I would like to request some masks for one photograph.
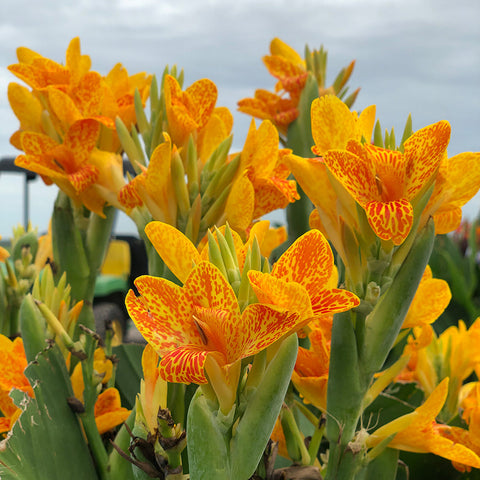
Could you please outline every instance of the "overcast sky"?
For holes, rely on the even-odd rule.
[[[0,156],[17,154],[7,139],[19,126],[6,100],[8,83],[16,80],[5,67],[16,62],[15,49],[19,46],[26,46],[63,64],[66,49],[71,38],[81,36],[82,53],[90,55],[93,69],[105,74],[119,61],[132,73],[143,71],[160,75],[165,65],[175,64],[185,69],[185,86],[206,76],[216,82],[219,92],[218,104],[228,106],[234,114],[234,147],[241,149],[249,123],[247,115],[236,112],[236,101],[253,94],[256,88],[272,89],[274,84],[260,58],[268,52],[270,40],[276,35],[302,53],[306,43],[312,48],[324,45],[329,51],[329,84],[334,74],[354,58],[357,62],[350,86],[362,88],[355,107],[360,110],[373,103],[377,105],[377,115],[383,126],[401,131],[408,114],[412,113],[414,130],[445,118],[453,125],[449,154],[480,150],[480,1],[458,0],[454,2],[443,0],[289,0],[73,0],[0,0]],[[17,176],[2,174],[0,178],[0,235],[11,236],[11,226],[22,220],[22,182]],[[38,181],[31,185],[31,219],[41,230],[46,228],[56,190]],[[480,198],[468,205],[467,214],[472,217],[480,208]],[[133,229],[126,218],[120,222],[119,229]]]

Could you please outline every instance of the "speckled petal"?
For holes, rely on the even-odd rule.
[[[406,198],[410,200],[419,192],[437,170],[448,145],[451,131],[450,124],[446,121],[441,121],[423,128],[414,133],[404,144],[404,154],[407,161],[407,181]]]
[[[255,193],[253,185],[246,175],[243,175],[234,182],[226,203],[225,210],[227,220],[233,229],[240,231],[244,231],[251,225],[255,206]]]
[[[140,332],[144,337],[155,349],[161,355],[182,344],[195,344],[202,345],[202,340],[192,320],[193,304],[184,294],[182,288],[165,279],[149,276],[142,276],[136,279],[135,284],[142,296],[137,298],[131,289],[128,293],[126,299],[126,305],[130,316]]]
[[[201,128],[206,125],[214,109],[218,94],[216,85],[210,79],[200,79],[194,83],[185,90],[185,93],[190,97],[194,107],[192,116],[197,123],[199,128]]]
[[[311,107],[311,120],[312,134],[315,144],[314,153],[322,157],[328,150],[345,148],[349,139],[355,138],[356,126],[356,121],[354,116],[347,106],[337,97],[333,95],[325,95],[313,101]]]
[[[166,381],[176,383],[193,383],[200,384],[207,383],[207,379],[204,373],[204,367],[208,352],[201,347],[190,345],[181,346],[166,353],[162,358],[159,366],[160,374]]]
[[[296,282],[302,284],[306,289],[311,297],[315,296],[322,290],[332,274],[333,270],[333,255],[330,247],[327,241],[320,231],[316,230],[311,230],[300,237],[289,247],[274,265],[272,271],[272,275],[288,282]]]
[[[360,157],[348,151],[342,150],[329,150],[324,157],[324,162],[329,170],[360,205],[364,206],[370,201],[379,199],[379,195],[375,177],[376,173],[373,163],[365,156]]]
[[[313,317],[313,313],[310,298],[308,292],[304,286],[294,281],[287,282],[285,279],[276,277],[272,275],[251,270],[248,273],[249,280],[259,302],[265,304],[269,304],[284,308],[292,312],[296,312],[303,319],[308,319]]]
[[[95,183],[98,178],[99,172],[98,168],[90,164],[85,164],[84,166],[72,174],[68,175],[68,178],[77,193],[81,193],[85,191],[90,186]]]
[[[232,349],[237,347],[243,358],[253,355],[269,346],[284,336],[297,330],[302,327],[305,323],[297,314],[293,314],[289,312],[276,310],[266,305],[256,303],[248,306],[242,314],[242,326],[239,330],[238,340],[240,343],[230,344]]]
[[[312,307],[312,309],[315,316],[331,314],[337,313],[349,310],[359,305],[360,301],[356,295],[347,290],[333,288],[335,289],[326,289],[319,292],[314,296],[310,296]]]
[[[405,239],[409,233],[413,223],[413,209],[410,203],[404,199],[387,202],[383,202],[373,201],[368,203],[365,207],[366,214],[369,222],[376,235],[383,240],[392,240],[395,245],[400,245]]]
[[[195,246],[184,234],[174,227],[165,223],[155,221],[148,224],[145,228],[145,232],[160,256],[172,273],[184,284],[194,265],[198,264],[201,260],[200,255]]]
[[[193,304],[203,307],[229,311],[234,315],[239,315],[239,308],[237,299],[233,290],[218,268],[209,262],[201,262],[190,274],[185,283],[184,288],[185,294]]]
[[[434,213],[433,217],[435,225],[435,234],[446,234],[455,230],[460,226],[462,218],[462,209],[459,207],[452,207],[445,211],[438,211]]]

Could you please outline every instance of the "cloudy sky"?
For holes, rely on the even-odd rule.
[[[16,154],[8,139],[18,124],[9,107],[6,95],[8,83],[16,79],[7,70],[8,65],[16,62],[15,49],[19,46],[26,46],[56,61],[64,62],[66,47],[72,37],[81,37],[82,53],[90,55],[93,69],[105,74],[119,61],[132,73],[144,71],[160,75],[166,63],[184,68],[186,86],[203,76],[212,79],[219,88],[219,104],[229,107],[234,114],[234,146],[239,149],[243,144],[249,121],[248,116],[236,112],[236,101],[253,94],[256,88],[272,89],[274,83],[261,62],[261,57],[267,54],[270,40],[277,36],[302,53],[306,43],[313,49],[323,44],[329,51],[330,83],[334,74],[353,59],[357,61],[350,85],[362,88],[355,107],[360,110],[373,103],[377,105],[377,115],[383,126],[401,131],[409,112],[413,117],[414,130],[444,118],[453,125],[449,154],[480,150],[480,27],[480,3],[476,0],[358,0],[97,0],[0,0],[0,156]],[[22,182],[17,176],[2,174],[0,178],[0,235],[10,236],[11,226],[22,220]],[[31,186],[31,217],[34,224],[45,230],[56,191],[37,180]],[[480,208],[480,199],[474,199],[465,212],[472,217]],[[127,218],[119,222],[119,230],[132,229]]]

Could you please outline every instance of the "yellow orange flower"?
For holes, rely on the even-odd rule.
[[[137,422],[139,417],[145,424],[147,431],[154,435],[158,426],[158,412],[160,408],[166,408],[167,402],[167,382],[161,378],[158,367],[159,357],[151,345],[147,343],[142,355],[142,360],[143,378],[140,385],[140,392],[137,396],[136,404],[137,412]]]
[[[412,328],[416,326],[433,323],[443,312],[450,302],[451,296],[450,289],[447,282],[441,279],[434,279],[432,275],[431,268],[427,266],[403,323],[402,328]]]
[[[480,341],[480,319],[477,319],[468,331],[463,321],[459,321],[458,326],[451,326],[437,337],[431,326],[427,324],[413,329],[413,336],[409,336],[403,355],[410,357],[406,368],[396,379],[401,382],[417,382],[425,393],[428,396],[444,378],[449,377],[450,383],[448,397],[443,414],[446,421],[457,414],[461,388],[464,381],[474,370],[478,370],[480,366],[480,353],[477,348]]]
[[[175,154],[176,148],[171,143],[169,136],[166,134],[166,140],[155,148],[152,154],[147,168],[143,167],[143,171],[133,179],[119,191],[118,199],[124,208],[128,209],[145,204],[154,220],[164,221],[172,225],[176,225],[177,209],[171,175],[171,169],[172,155]]]
[[[112,387],[107,389],[101,393],[99,395],[95,403],[94,409],[95,423],[100,434],[106,433],[108,431],[124,422],[128,418],[130,414],[129,410],[121,406],[121,402],[120,395],[117,389]]]
[[[183,146],[191,133],[200,130],[206,126],[214,110],[217,97],[217,89],[214,83],[207,79],[202,79],[195,82],[183,92],[175,77],[167,74],[164,81],[164,90],[166,111],[168,120],[168,131],[172,139],[173,143],[179,147]]]
[[[279,139],[278,132],[270,121],[264,121],[257,130],[254,120],[252,120],[241,155],[241,160],[237,176],[227,201],[226,210],[227,219],[234,229],[241,231],[246,230],[254,220],[276,209],[283,208],[299,198],[295,181],[287,179],[290,171],[283,161],[284,156],[290,153],[290,150],[278,150]]]
[[[252,286],[260,302],[270,304],[277,305],[298,313],[305,320],[319,316],[328,315],[348,310],[360,304],[357,296],[346,290],[336,288],[338,279],[337,272],[333,262],[333,255],[327,240],[318,230],[311,230],[295,241],[277,261],[269,274],[255,271],[250,271],[248,275]]]
[[[297,106],[308,75],[305,62],[296,51],[279,39],[274,37],[270,45],[270,55],[264,56],[263,61],[270,74],[279,80],[273,93],[262,89],[256,90],[254,98],[246,98],[238,102],[239,110],[258,118],[271,120],[284,134],[288,126],[299,114]]]
[[[447,425],[436,423],[435,418],[439,413],[447,397],[448,389],[448,379],[446,378],[439,384],[423,404],[412,412],[396,419],[373,432],[366,440],[367,447],[374,447],[389,436],[394,435],[392,440],[388,443],[388,447],[412,452],[425,453],[433,453],[458,463],[471,466],[480,469],[480,459],[474,451],[452,438],[455,429]]]
[[[21,390],[33,398],[34,394],[33,389],[24,373],[24,369],[28,366],[22,339],[18,337],[12,341],[4,335],[0,335],[0,412],[4,415],[0,419],[0,434],[10,430],[21,412],[9,396],[9,392],[14,388]]]
[[[314,77],[318,85],[319,96],[330,94],[343,96],[347,91],[343,89],[353,70],[355,62],[352,62],[340,72],[335,81],[330,87],[325,88],[326,68],[326,52],[322,49],[313,52],[307,51],[306,56],[306,61],[292,48],[278,38],[274,38],[270,45],[270,55],[264,56],[263,61],[270,74],[278,80],[273,93],[263,89],[256,90],[253,98],[246,98],[239,101],[238,106],[240,111],[260,119],[272,121],[279,130],[282,135],[286,135],[288,127],[299,115],[298,107],[301,94],[305,87],[309,74]],[[359,90],[357,89],[350,97],[351,104],[354,100]]]
[[[21,142],[25,155],[19,155],[15,160],[16,165],[36,172],[49,184],[56,183],[77,205],[83,203],[87,208],[103,217],[103,207],[106,201],[93,186],[98,185],[109,191],[118,192],[124,183],[122,161],[120,156],[109,152],[101,151],[95,148],[100,129],[98,122],[90,119],[76,121],[69,129],[65,136],[64,142],[60,144],[44,134],[32,132],[23,132],[20,136]]]
[[[152,76],[141,73],[132,76],[118,63],[105,78],[98,73],[90,70],[91,61],[89,56],[81,54],[79,37],[72,39],[67,49],[65,66],[51,60],[25,47],[16,50],[19,63],[9,66],[10,71],[32,88],[31,92],[26,88],[14,83],[9,85],[9,100],[15,114],[20,121],[20,129],[11,137],[11,143],[18,148],[22,149],[19,137],[21,131],[30,131],[49,135],[52,139],[61,140],[64,133],[76,122],[83,119],[96,119],[109,129],[110,133],[101,139],[101,148],[115,153],[119,147],[119,142],[115,132],[114,118],[120,117],[128,128],[135,124],[134,95],[136,88],[144,105],[148,95]],[[44,109],[48,112],[48,120],[42,118]]]
[[[105,385],[111,377],[113,369],[113,366],[111,360],[107,358],[103,349],[104,348],[96,348],[94,355],[94,362],[93,366],[95,373],[100,383]],[[84,381],[82,371],[82,364],[78,363],[72,372],[71,379],[72,386],[75,397],[81,401],[83,401]]]
[[[130,290],[126,298],[127,310],[140,332],[162,358],[159,366],[162,377],[171,382],[204,384],[209,380],[217,394],[223,411],[227,413],[233,404],[240,371],[240,359],[254,355],[300,326],[300,320],[297,315],[262,304],[251,304],[241,313],[235,293],[220,271],[211,263],[201,262],[191,272],[182,287],[162,278],[142,276],[135,281],[140,297]],[[204,370],[208,371],[208,380]]]
[[[306,349],[300,346],[291,380],[306,403],[311,403],[322,411],[326,412],[327,398],[327,390],[330,355],[331,327],[332,316],[323,317],[328,328],[321,328],[317,327],[312,329],[308,336],[310,341],[310,348]]]
[[[447,147],[450,135],[450,125],[445,120],[416,131],[404,144],[404,153],[389,150],[367,144],[363,145],[353,140],[349,141],[345,150],[328,150],[324,156],[324,161],[328,169],[358,203],[364,208],[370,225],[377,236],[384,240],[391,240],[396,245],[401,244],[409,233],[413,223],[413,203],[418,194],[434,179]]]
[[[437,234],[444,234],[452,231],[459,227],[462,216],[462,211],[461,207],[467,203],[477,192],[480,186],[480,153],[464,152],[449,158],[446,155],[442,160],[436,179],[434,189],[423,214],[424,219],[432,215],[434,216],[435,228]]]

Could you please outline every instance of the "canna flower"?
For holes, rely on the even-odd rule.
[[[436,179],[434,189],[422,216],[425,220],[426,218],[433,215],[436,233],[441,234],[448,233],[458,228],[461,222],[462,214],[461,207],[467,203],[477,192],[480,186],[480,153],[464,152],[449,158],[445,156],[442,160]],[[469,172],[467,176],[464,172]]]
[[[94,406],[94,415],[97,428],[100,434],[105,433],[123,422],[128,418],[130,411],[121,406],[120,394],[116,388],[107,388],[99,393]],[[108,383],[112,375],[113,367],[111,360],[106,357],[103,348],[97,348],[94,353],[94,381],[97,381],[100,388]],[[84,383],[82,369],[82,364],[78,363],[75,367],[70,378],[74,394],[77,399],[83,402]]]
[[[270,74],[279,80],[275,88],[275,94],[261,88],[255,92],[254,98],[246,98],[238,102],[239,110],[262,120],[268,119],[276,125],[281,132],[286,132],[289,124],[296,119],[299,113],[297,108],[302,90],[305,86],[308,75],[305,62],[297,52],[279,39],[275,37],[270,44],[270,55],[263,57],[263,61]]]
[[[94,374],[99,384],[106,385],[112,376],[113,366],[111,360],[107,358],[103,349],[104,348],[97,348],[94,353],[94,362],[93,366],[94,370]],[[83,377],[82,368],[82,364],[78,363],[75,367],[70,377],[74,394],[78,400],[83,401],[83,392],[85,387]]]
[[[177,207],[172,182],[171,169],[172,157],[176,151],[175,146],[172,146],[169,136],[164,133],[165,141],[156,147],[152,154],[147,168],[143,167],[141,173],[135,177],[118,192],[118,200],[124,209],[130,209],[136,206],[146,205],[154,220],[163,221],[172,225],[176,225]]]
[[[9,70],[30,87],[33,91],[14,83],[9,84],[8,95],[10,104],[20,123],[20,129],[11,137],[11,143],[18,148],[22,149],[19,137],[22,130],[45,134],[58,141],[62,139],[65,132],[76,122],[83,119],[95,119],[105,126],[109,132],[101,137],[99,148],[112,152],[118,152],[119,143],[115,130],[115,118],[120,117],[129,130],[135,123],[134,94],[138,90],[142,104],[146,102],[152,77],[143,73],[132,76],[118,63],[105,78],[97,72],[90,70],[91,60],[89,56],[81,54],[79,37],[72,39],[67,49],[65,67],[25,47],[17,49],[18,64],[10,65]]]
[[[4,335],[0,335],[0,411],[4,416],[0,418],[0,434],[10,431],[22,410],[15,405],[9,395],[12,388],[18,389],[26,393],[33,398],[34,394],[33,389],[24,373],[24,369],[28,366],[22,339],[19,337],[12,341]]]
[[[333,260],[333,254],[327,240],[318,230],[311,230],[295,241],[283,254],[273,266],[271,273],[265,273],[250,271],[248,275],[252,286],[260,302],[279,306],[298,313],[303,320],[325,315],[330,315],[348,310],[359,305],[359,298],[349,291],[337,288],[338,276]]]
[[[351,248],[346,243],[346,229],[355,232],[360,230],[359,222],[356,211],[355,201],[340,183],[331,175],[322,159],[318,158],[305,158],[295,155],[289,155],[285,160],[296,180],[316,208],[310,219],[310,227],[319,229],[332,243],[346,265],[352,268],[352,262],[348,259],[349,250],[353,250],[350,256],[358,257],[358,243]],[[321,156],[331,149],[345,149],[349,140],[360,140],[365,139],[368,143],[371,139],[376,109],[374,105],[365,108],[360,115],[349,109],[345,103],[335,96],[331,95],[326,95],[313,101],[311,107],[311,116],[312,134],[315,144],[312,148],[314,153]]]
[[[299,115],[299,103],[301,95],[306,86],[309,75],[315,78],[318,88],[319,97],[326,95],[338,95],[341,99],[348,89],[344,88],[353,70],[355,62],[351,62],[346,68],[342,69],[331,86],[325,87],[327,53],[322,48],[318,51],[311,52],[306,48],[305,60],[293,49],[278,38],[274,38],[270,45],[270,55],[263,57],[263,61],[270,74],[279,80],[275,87],[275,92],[259,89],[255,91],[254,98],[245,98],[238,102],[239,111],[246,113],[262,120],[270,120],[278,129],[282,135],[286,135],[288,127]],[[344,101],[351,105],[354,101],[359,90],[358,89]]]
[[[404,152],[389,150],[366,144],[362,145],[354,140],[348,142],[346,149],[330,150],[325,153],[324,161],[330,173],[334,176],[365,211],[369,224],[378,237],[386,241],[391,240],[394,245],[400,245],[405,239],[413,226],[413,206],[417,197],[434,179],[446,150],[450,135],[450,125],[445,120],[416,131],[404,144]]]
[[[421,453],[432,453],[443,457],[457,463],[473,467],[480,468],[480,457],[467,446],[457,441],[458,437],[454,437],[457,429],[443,424],[437,423],[435,419],[439,413],[447,397],[448,391],[448,378],[445,378],[434,390],[423,404],[412,412],[396,419],[373,432],[366,440],[367,447],[374,447],[387,438],[393,436],[392,440],[388,443],[388,447],[406,451]]]
[[[218,268],[207,262],[200,262],[191,272],[182,287],[162,278],[141,275],[135,282],[140,298],[130,289],[126,298],[127,309],[139,331],[161,357],[159,367],[161,376],[169,382],[206,384],[210,382],[218,398],[222,412],[227,414],[234,403],[242,359],[254,355],[302,325],[298,316],[280,309],[261,304],[251,304],[241,313],[235,293]]]
[[[326,316],[321,318],[321,322],[315,321],[310,323],[311,330],[308,335],[310,342],[310,349],[299,347],[297,359],[294,370],[292,374],[292,381],[295,387],[303,398],[305,403],[311,403],[323,412],[326,412],[327,400],[327,390],[330,356],[331,328],[333,316]]]
[[[172,139],[173,143],[179,147],[183,146],[187,140],[189,135],[200,130],[206,126],[214,110],[217,97],[217,89],[214,83],[207,79],[198,80],[183,92],[177,80],[172,75],[166,75],[164,82],[164,90],[166,111],[168,122],[168,131]]]
[[[443,312],[448,305],[451,299],[451,293],[447,281],[440,279],[434,279],[432,275],[431,268],[427,265],[415,295],[413,299],[403,323],[402,328],[411,328],[428,324],[432,324]]]
[[[137,420],[143,423],[147,431],[154,435],[158,427],[158,420],[157,420],[159,409],[166,408],[167,402],[167,382],[161,378],[158,367],[159,357],[151,345],[147,344],[144,349],[142,356],[142,360],[143,378],[140,383],[140,392],[137,396],[136,403],[136,410]]]
[[[480,368],[480,353],[477,348],[480,341],[480,319],[477,319],[468,331],[463,321],[459,321],[458,327],[454,326],[449,327],[437,337],[431,326],[427,324],[413,329],[413,335],[408,338],[403,355],[411,357],[404,371],[397,377],[397,381],[404,382],[417,382],[425,393],[428,396],[442,380],[449,376],[450,380],[448,398],[442,415],[448,420],[457,414],[460,393],[464,380]]]
[[[32,132],[24,132],[19,136],[25,155],[19,155],[15,161],[16,165],[33,171],[41,175],[47,184],[55,183],[63,191],[78,205],[83,203],[87,208],[103,217],[104,198],[95,187],[96,185],[108,191],[118,192],[124,183],[122,161],[120,156],[112,153],[99,150],[95,147],[100,130],[100,126],[97,121],[90,119],[76,121],[69,129],[65,136],[64,142],[60,144],[44,134]]]
[[[134,101],[135,91],[138,91],[142,106],[144,107],[149,96],[152,76],[143,72],[132,75],[129,75],[127,70],[118,62],[103,79],[103,95],[101,107],[102,115],[114,121],[118,117],[122,120],[123,124],[130,130],[136,123],[136,118]],[[118,149],[118,142],[114,145]]]
[[[126,421],[130,414],[129,410],[121,406],[121,400],[119,391],[115,388],[111,387],[106,389],[98,395],[94,408],[94,415],[97,428],[101,435],[105,433]]]
[[[295,181],[287,179],[290,171],[282,160],[292,151],[278,149],[279,139],[278,132],[273,124],[269,121],[264,121],[257,130],[254,120],[252,120],[242,152],[237,177],[233,184],[226,206],[226,214],[229,224],[236,230],[242,231],[247,229],[254,220],[274,210],[285,207],[299,198]]]

